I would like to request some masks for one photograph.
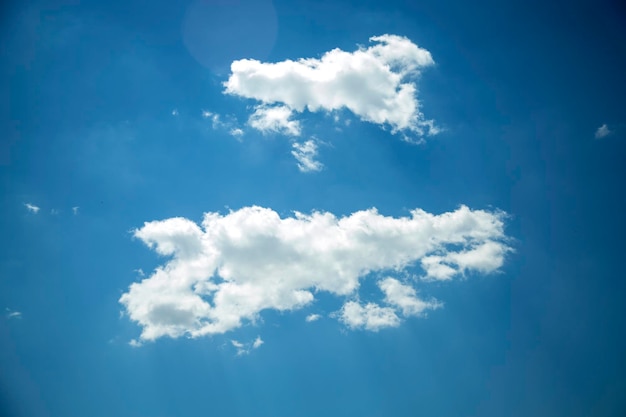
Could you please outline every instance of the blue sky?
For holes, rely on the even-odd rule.
[[[563,5],[529,2],[389,1],[385,2],[208,0],[195,2],[35,1],[3,6],[1,31],[0,206],[0,415],[25,417],[66,415],[159,417],[224,416],[622,416],[626,412],[623,257],[625,135],[626,10],[617,2],[573,2]]]

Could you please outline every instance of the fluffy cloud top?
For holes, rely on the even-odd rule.
[[[361,279],[373,272],[399,272],[413,265],[426,265],[424,274],[431,279],[447,279],[467,271],[494,272],[501,266],[509,249],[506,243],[502,213],[468,209],[465,205],[452,212],[435,215],[416,208],[408,217],[395,218],[381,215],[373,208],[339,218],[329,212],[315,212],[309,215],[296,212],[293,217],[281,218],[274,210],[253,206],[223,214],[212,212],[206,213],[201,225],[182,217],[144,223],[133,235],[160,254],[167,257],[166,263],[140,282],[133,283],[120,299],[129,317],[142,327],[141,340],[153,340],[162,336],[177,337],[184,335],[193,337],[226,332],[256,320],[262,311],[268,309],[286,311],[299,309],[314,302],[316,292],[324,291],[347,299],[337,317],[350,327],[374,330],[400,324],[400,316],[420,315],[424,310],[437,307],[438,303],[419,299],[414,288],[393,278],[387,278],[379,282],[384,308],[372,302],[363,306],[355,300]],[[444,275],[430,265],[448,268]]]
[[[320,58],[305,58],[295,61],[289,60],[273,63],[266,63],[251,59],[236,60],[231,65],[231,73],[224,85],[226,93],[256,100],[262,103],[261,108],[276,105],[298,112],[332,111],[346,108],[362,120],[391,127],[393,132],[410,131],[419,135],[438,133],[432,121],[426,120],[420,111],[420,104],[417,98],[416,80],[421,69],[435,64],[430,52],[417,46],[405,37],[387,34],[370,38],[374,44],[366,48],[362,47],[353,52],[334,49],[326,53]]]

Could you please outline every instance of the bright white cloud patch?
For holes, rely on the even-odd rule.
[[[301,131],[299,122],[291,119],[292,115],[292,111],[289,107],[283,106],[257,106],[254,112],[250,117],[248,122],[250,126],[264,133],[280,133],[292,136],[299,136]]]
[[[439,131],[431,120],[426,120],[420,110],[416,82],[421,70],[434,64],[430,51],[417,46],[405,37],[387,34],[370,38],[372,45],[366,48],[362,47],[350,53],[337,48],[325,53],[321,58],[305,58],[295,61],[289,60],[273,63],[265,63],[250,58],[232,62],[230,78],[224,84],[226,93],[256,100],[262,103],[255,111],[250,120],[257,120],[259,108],[264,115],[274,108],[290,116],[292,111],[302,113],[305,109],[311,112],[347,109],[364,121],[390,126],[393,132],[409,131],[420,136],[426,134],[435,134]],[[293,134],[287,129],[283,129],[286,133]],[[255,126],[264,127],[260,122]]]
[[[323,168],[323,164],[316,160],[318,153],[318,147],[315,141],[311,139],[301,143],[293,143],[292,155],[296,158],[298,167],[301,172],[314,172],[319,171]]]
[[[30,203],[24,203],[24,205],[28,211],[32,212],[32,213],[36,214],[40,211],[40,207],[37,206]]]
[[[296,212],[293,217],[281,218],[274,210],[253,206],[223,214],[212,212],[206,213],[200,225],[183,217],[145,223],[134,235],[159,254],[167,257],[166,262],[149,276],[131,285],[120,301],[129,317],[142,327],[141,340],[153,340],[162,336],[177,337],[184,335],[193,337],[226,332],[255,321],[263,310],[291,311],[315,302],[315,293],[323,291],[351,300],[358,292],[360,281],[373,272],[399,272],[414,265],[425,265],[424,260],[437,257],[436,263],[446,267],[447,275],[432,274],[431,279],[443,279],[472,270],[485,273],[494,272],[502,265],[509,248],[504,234],[503,213],[469,209],[463,206],[452,212],[435,215],[419,209],[411,211],[410,216],[397,218],[380,215],[374,208],[339,218],[328,212],[315,212],[309,215]],[[348,300],[338,316],[350,327],[374,330],[400,324],[399,315],[419,315],[426,309],[438,307],[438,303],[420,300],[412,287],[393,278],[379,281],[383,306],[372,303],[364,305]],[[426,276],[431,275],[431,269],[425,267]]]
[[[382,307],[374,303],[368,303],[363,306],[357,302],[353,301],[348,301],[342,308],[339,314],[340,320],[349,327],[355,329],[361,328],[373,331],[377,331],[382,328],[399,326],[401,322],[394,309],[390,307]]]
[[[439,307],[440,303],[433,301],[425,301],[417,297],[416,290],[411,286],[403,284],[395,278],[386,278],[378,283],[379,287],[385,295],[384,301],[389,304],[394,306],[400,310],[404,316],[412,316],[422,314],[425,310]]]
[[[607,124],[604,124],[598,128],[595,133],[595,137],[596,139],[600,139],[605,137],[611,134],[613,132],[608,128]]]
[[[313,322],[318,320],[322,317],[318,314],[309,314],[305,319],[306,322]]]
[[[237,121],[234,117],[229,115],[225,116],[206,110],[202,110],[202,118],[211,122],[211,126],[213,130],[223,130],[229,132],[227,133],[236,138],[240,138],[244,135],[244,131],[236,125],[238,125]]]

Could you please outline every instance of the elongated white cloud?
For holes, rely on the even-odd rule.
[[[272,105],[302,113],[305,109],[311,112],[347,109],[364,121],[390,126],[393,132],[410,131],[420,136],[424,134],[436,134],[438,130],[431,120],[426,120],[422,114],[417,96],[417,77],[422,69],[434,64],[430,52],[418,46],[405,37],[387,34],[370,38],[371,46],[351,52],[335,49],[325,53],[321,58],[303,58],[296,61],[289,60],[273,63],[266,63],[251,59],[236,60],[231,65],[231,74],[224,84],[226,93],[259,101],[264,112]]]
[[[40,211],[40,207],[37,206],[30,203],[24,203],[24,205],[28,211],[33,213],[36,214]]]
[[[144,223],[133,235],[168,260],[148,277],[131,285],[120,301],[129,317],[142,327],[140,341],[153,340],[162,336],[177,337],[185,335],[193,337],[226,332],[255,321],[263,310],[272,309],[280,311],[296,310],[315,302],[315,293],[323,291],[350,299],[358,293],[360,280],[372,272],[401,271],[434,256],[441,258],[438,262],[450,268],[450,276],[472,270],[485,273],[496,271],[502,264],[509,249],[506,243],[502,213],[468,209],[465,205],[452,212],[436,215],[417,209],[410,212],[410,216],[397,218],[380,215],[374,208],[338,218],[329,212],[315,212],[309,215],[296,212],[293,217],[281,218],[274,210],[253,206],[223,214],[211,212],[205,214],[201,225],[182,217]],[[419,315],[424,309],[437,307],[433,303],[420,300],[413,288],[389,277],[379,283],[385,307],[347,301],[338,317],[350,327],[373,330],[400,324],[399,315]]]
[[[259,335],[253,342],[247,343],[243,343],[236,340],[231,340],[231,344],[236,350],[238,356],[246,355],[250,353],[254,349],[258,349],[264,342]]]
[[[323,164],[316,159],[318,154],[318,147],[316,142],[312,139],[301,143],[293,143],[292,148],[293,146],[292,154],[296,159],[298,167],[301,172],[314,172],[319,171],[323,168]]]

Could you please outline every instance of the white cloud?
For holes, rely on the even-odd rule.
[[[265,342],[260,338],[262,337],[258,336],[257,337],[254,341],[252,345],[252,348],[255,349],[259,348]]]
[[[36,214],[40,211],[40,207],[34,205],[30,203],[24,203],[24,205],[28,211],[32,212],[32,213]]]
[[[257,338],[253,342],[247,343],[243,343],[236,340],[231,340],[232,347],[235,347],[238,356],[250,354],[251,350],[259,348],[264,342],[259,335]]]
[[[238,124],[237,120],[231,115],[221,116],[223,115],[206,110],[202,110],[202,118],[206,119],[211,121],[211,126],[213,130],[224,130],[229,132],[227,133],[236,138],[243,136],[244,132],[241,128],[237,126]]]
[[[249,125],[265,134],[271,132],[294,136],[299,136],[301,131],[300,125],[298,121],[291,120],[292,111],[289,107],[283,106],[263,106],[256,106],[254,113],[250,117],[248,121]]]
[[[77,215],[79,211],[79,207],[78,206],[74,206],[73,208],[72,206],[72,211],[74,215]]]
[[[597,129],[595,133],[595,137],[596,139],[600,139],[605,137],[611,134],[613,132],[608,128],[607,124],[603,124]]]
[[[253,206],[222,214],[213,212],[205,213],[201,226],[183,217],[149,222],[133,232],[135,236],[159,254],[167,257],[166,261],[149,276],[131,285],[119,300],[129,317],[142,327],[141,340],[153,340],[162,336],[177,337],[184,335],[195,337],[226,332],[256,321],[263,310],[291,311],[299,309],[315,301],[314,293],[323,291],[350,299],[357,294],[361,279],[373,272],[400,272],[415,265],[424,265],[423,260],[436,255],[452,270],[447,278],[472,270],[485,273],[497,271],[509,250],[504,233],[504,213],[470,209],[464,205],[452,212],[434,215],[419,209],[410,212],[410,216],[397,218],[380,215],[374,208],[339,218],[329,212],[315,212],[309,215],[296,212],[293,217],[281,218],[274,210]],[[341,314],[342,320],[351,327],[374,329],[396,324],[396,308],[408,316],[434,306],[422,304],[406,285],[386,280],[380,283],[388,307],[346,303]]]
[[[443,255],[433,255],[422,258],[421,263],[422,267],[426,273],[425,279],[444,280],[448,280],[458,273],[463,273],[469,270],[474,270],[480,272],[489,272],[497,269],[501,264],[501,259],[512,249],[499,243],[488,240],[480,244],[476,243],[471,246],[466,250],[455,252],[450,252]]]
[[[296,158],[298,167],[301,172],[314,172],[319,171],[323,168],[323,164],[316,160],[318,153],[318,147],[315,141],[311,139],[301,143],[293,143],[291,154]]]
[[[309,314],[305,319],[306,322],[313,322],[319,320],[321,317],[321,315],[317,314]]]
[[[222,122],[221,117],[219,114],[204,110],[202,112],[202,118],[211,120],[213,130],[214,129],[218,129],[224,127],[224,123]]]
[[[238,138],[244,135],[244,131],[240,128],[232,128],[229,132],[230,135]]]
[[[394,278],[388,277],[378,282],[378,286],[384,294],[384,302],[390,306],[384,307],[372,302],[362,305],[358,302],[354,301],[350,301],[346,302],[338,313],[339,319],[350,328],[355,329],[364,329],[373,331],[377,331],[383,328],[400,326],[401,320],[396,313],[399,311],[406,317],[413,316],[419,316],[426,310],[441,307],[441,303],[433,300],[429,301],[425,301],[417,297],[416,290],[412,287],[402,283]]]
[[[396,307],[401,310],[402,314],[406,316],[420,315],[424,310],[436,308],[440,306],[440,303],[433,301],[425,301],[418,298],[416,294],[416,290],[411,286],[403,284],[396,279],[388,277],[378,283],[379,287],[385,295],[385,302]]]
[[[364,306],[354,301],[348,301],[342,308],[339,314],[340,320],[349,327],[355,329],[362,328],[373,331],[377,331],[382,328],[399,326],[401,322],[394,309],[389,307],[381,307],[374,303],[369,303]]]
[[[21,312],[12,310],[8,308],[6,308],[6,317],[10,319],[20,319],[22,318],[22,314]]]
[[[178,109],[173,109],[171,112],[172,116],[176,117],[177,115],[178,117],[179,113]]]
[[[393,132],[411,132],[419,136],[426,134],[435,134],[439,131],[431,120],[426,120],[420,110],[416,82],[421,69],[435,64],[430,52],[417,46],[405,37],[387,34],[370,38],[373,45],[366,48],[360,46],[355,52],[347,52],[337,48],[327,52],[320,58],[305,58],[295,61],[289,60],[273,63],[265,63],[252,59],[236,60],[231,65],[231,74],[224,84],[226,93],[260,101],[264,110],[274,106],[302,113],[305,109],[311,112],[347,109],[364,121],[390,126]]]

